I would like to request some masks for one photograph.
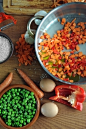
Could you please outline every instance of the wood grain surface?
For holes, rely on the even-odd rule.
[[[46,10],[44,11],[48,12],[54,8],[50,7],[53,5],[53,0],[3,0],[3,8],[5,12],[5,13],[10,14],[16,14],[23,15],[21,14],[28,15],[32,15],[41,10]]]
[[[53,118],[47,118],[45,117],[40,113],[38,120],[36,121],[34,125],[29,128],[30,129],[86,129],[86,99],[85,102],[83,104],[83,110],[81,111],[76,110],[65,105],[61,104],[57,102],[54,102],[58,105],[59,109],[59,112],[57,116]],[[37,59],[33,61],[32,65],[25,66],[23,65],[19,67],[18,65],[18,61],[16,56],[15,49],[14,52],[11,58],[6,62],[2,64],[0,64],[0,84],[3,81],[8,74],[9,72],[13,72],[14,76],[13,75],[13,80],[11,84],[25,84],[25,83],[21,77],[18,74],[15,69],[15,68],[19,68],[23,70],[38,86],[39,88],[39,83],[41,79],[45,77],[50,78],[51,78],[42,68],[39,63]],[[25,16],[11,15],[17,20],[17,24],[16,25],[11,27],[6,30],[3,31],[3,33],[7,34],[11,39],[14,45],[14,47],[16,42],[19,39],[21,34],[25,33],[26,29],[27,23],[31,17],[32,16]],[[50,93],[45,93],[44,97],[39,101],[41,101],[41,105],[46,102],[48,102],[51,100],[48,100],[49,97],[54,95],[54,92]],[[8,23],[8,21],[4,21],[0,26],[2,26]],[[86,85],[82,85],[80,86],[84,88],[85,92],[86,90]],[[33,28],[37,28],[33,22],[32,27]],[[0,129],[6,129],[1,125],[0,125]],[[56,82],[57,85],[62,84],[61,82]]]

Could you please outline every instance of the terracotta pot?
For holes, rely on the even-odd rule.
[[[40,101],[36,93],[28,86],[20,84],[15,84],[17,85],[12,85],[6,88],[2,91],[1,91],[0,95],[0,99],[4,93],[13,88],[23,88],[30,91],[34,92],[35,97],[37,102],[37,110],[35,115],[31,122],[25,126],[21,127],[13,127],[6,125],[4,121],[3,121],[1,117],[0,116],[0,121],[1,125],[7,128],[8,129],[26,129],[33,125],[36,121],[39,115],[40,109]]]

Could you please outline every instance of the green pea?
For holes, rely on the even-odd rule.
[[[36,112],[33,112],[33,116],[35,113]]]
[[[24,122],[24,124],[23,122],[24,126],[28,123]]]
[[[30,123],[30,119],[27,119],[27,123]]]
[[[15,87],[14,91],[17,92],[17,89]]]
[[[25,112],[24,115],[27,115],[27,112]]]
[[[6,96],[6,94],[3,94],[4,99]]]
[[[19,113],[22,114],[22,110],[20,110]]]
[[[13,120],[16,118],[13,116],[10,118]]]
[[[32,118],[35,116],[32,114],[31,117]]]
[[[18,92],[22,91],[20,90],[22,89],[18,88]]]
[[[20,120],[20,123],[23,123],[23,120]]]
[[[25,97],[28,97],[28,94],[26,92]]]
[[[22,124],[19,124],[19,127],[22,127]]]
[[[19,122],[16,122],[17,128],[19,126]]]
[[[14,93],[13,96],[14,97],[17,95]]]
[[[26,115],[28,116],[26,117],[30,119],[30,115]]]
[[[12,87],[11,92],[14,92],[14,88],[13,89]]]
[[[6,124],[9,126],[11,126],[11,122],[10,122]]]
[[[6,115],[3,115],[3,118],[6,118]]]
[[[19,121],[18,117],[17,119],[16,117],[16,121]]]
[[[5,114],[7,112],[3,111],[2,110],[2,114]]]

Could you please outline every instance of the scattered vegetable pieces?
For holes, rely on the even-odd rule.
[[[75,18],[70,22],[66,21],[65,17],[64,19],[63,17],[61,23],[63,25],[63,29],[61,30],[57,30],[57,32],[51,39],[49,34],[45,33],[39,38],[43,39],[43,41],[39,43],[39,47],[40,53],[39,51],[40,58],[43,64],[48,71],[55,76],[62,80],[71,82],[72,84],[75,81],[80,81],[76,79],[80,79],[80,75],[82,77],[86,77],[86,68],[85,70],[86,64],[86,55],[83,54],[80,50],[79,44],[84,44],[86,41],[86,30],[85,26],[86,22],[80,22],[76,24],[76,18]],[[65,51],[68,50],[70,51]]]
[[[50,97],[49,99],[59,102],[66,105],[74,108],[80,111],[82,111],[83,106],[82,103],[84,102],[85,98],[85,92],[83,88],[75,85],[60,85],[55,87],[55,92],[56,96]]]
[[[56,7],[63,4],[73,2],[86,2],[86,0],[54,0],[54,2],[52,6],[50,7]]]
[[[27,65],[31,65],[32,62],[35,58],[35,50],[33,45],[29,44],[28,45],[25,41],[24,34],[21,34],[21,38],[20,36],[19,41],[16,42],[15,48],[17,55],[16,54],[17,58],[18,56],[19,66],[21,66],[21,64]]]

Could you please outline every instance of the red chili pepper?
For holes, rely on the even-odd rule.
[[[55,87],[55,92],[56,96],[51,97],[48,99],[55,100],[56,101],[64,104],[74,108],[78,110],[82,111],[83,105],[82,104],[85,99],[85,93],[84,89],[78,86],[74,85],[60,85]]]

